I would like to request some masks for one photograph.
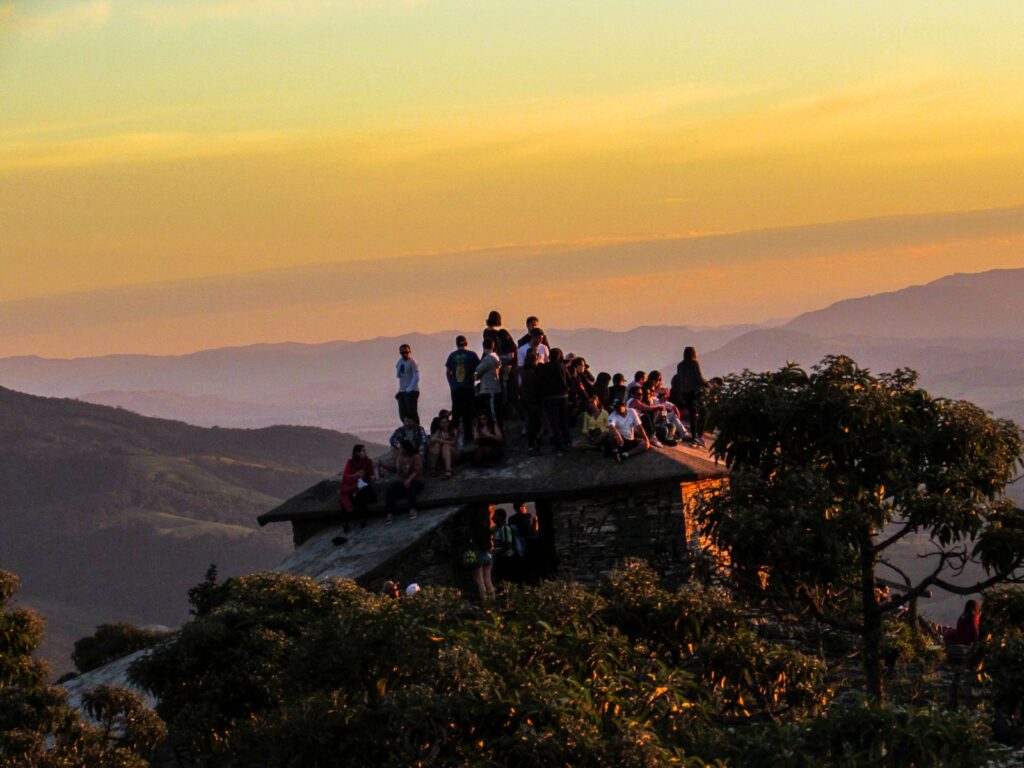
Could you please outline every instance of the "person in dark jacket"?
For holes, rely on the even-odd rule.
[[[568,413],[570,378],[564,363],[564,358],[561,348],[551,349],[549,362],[538,368],[538,388],[544,411],[547,416],[552,434],[552,440],[556,455],[563,455],[571,444]]]
[[[541,410],[542,406],[538,388],[538,368],[535,351],[529,348],[525,356],[523,365],[517,369],[519,381],[519,403],[526,426],[528,451],[532,456],[539,452],[538,439],[541,426]]]
[[[676,374],[673,381],[673,389],[676,396],[673,401],[681,409],[685,408],[689,412],[690,429],[692,438],[695,443],[701,446],[706,444],[703,437],[703,415],[700,410],[700,394],[707,384],[703,376],[695,347],[689,346],[684,349],[683,360],[678,364]]]

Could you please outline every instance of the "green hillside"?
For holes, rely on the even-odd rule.
[[[142,624],[177,624],[187,615],[184,593],[200,579],[211,562],[226,576],[272,566],[292,548],[286,530],[257,529],[254,517],[341,467],[358,438],[324,429],[285,426],[251,430],[196,427],[179,422],[144,417],[123,410],[69,400],[36,397],[0,388],[0,565],[23,577],[22,603],[38,608],[48,619],[49,630],[43,653],[58,671],[69,668],[70,644],[102,622],[125,621]]]

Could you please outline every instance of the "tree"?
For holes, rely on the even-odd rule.
[[[148,765],[146,757],[167,734],[163,723],[134,693],[122,688],[102,686],[84,693],[83,706],[95,724],[85,723],[78,711],[67,705],[64,690],[47,684],[48,669],[45,664],[31,657],[42,639],[44,621],[32,611],[7,606],[19,584],[17,577],[0,569],[0,768],[57,768],[61,766],[88,766],[92,768],[143,768]]]
[[[808,373],[792,363],[776,371],[728,376],[715,396],[708,423],[719,432],[712,453],[730,467],[730,480],[723,492],[703,498],[696,515],[705,535],[728,555],[738,574],[750,576],[770,596],[804,608],[821,620],[859,633],[868,690],[877,700],[882,697],[880,649],[884,617],[912,603],[933,586],[966,595],[1018,577],[1015,572],[1024,564],[1024,514],[999,496],[1020,462],[1021,434],[1014,422],[995,419],[971,403],[935,398],[917,386],[917,373],[904,369],[876,377],[845,356],[830,356]],[[913,535],[928,546],[926,573],[915,578],[892,560],[893,548]],[[903,592],[888,598],[879,587],[878,570],[888,568],[907,584]],[[961,580],[971,564],[980,565],[985,575],[965,585]]]

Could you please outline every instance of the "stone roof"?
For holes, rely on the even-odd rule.
[[[724,477],[727,473],[725,466],[710,459],[707,449],[686,446],[655,448],[619,464],[590,448],[573,448],[565,456],[557,456],[549,452],[538,456],[527,455],[522,437],[509,436],[506,456],[498,466],[480,469],[464,462],[455,466],[454,478],[425,477],[425,489],[419,496],[418,510],[478,503],[496,503],[581,498],[624,492],[632,489]],[[261,526],[275,522],[313,520],[336,516],[339,511],[339,475],[324,480],[257,518]],[[379,511],[380,503],[370,511]]]

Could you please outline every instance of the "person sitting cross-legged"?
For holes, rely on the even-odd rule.
[[[616,431],[623,442],[621,447],[615,455],[619,462],[647,451],[650,447],[650,442],[639,416],[635,410],[627,407],[624,401],[616,399],[612,402],[613,410],[609,418],[610,427]]]
[[[417,496],[423,490],[424,485],[421,479],[423,471],[423,459],[417,447],[407,440],[402,440],[401,445],[401,451],[396,468],[396,479],[388,484],[385,493],[386,516],[385,524],[390,525],[393,521],[393,516],[397,499],[403,496],[407,497],[409,508],[409,518],[414,520],[417,516]]]
[[[612,429],[609,420],[609,413],[601,407],[599,395],[594,394],[587,400],[587,408],[582,417],[581,430],[584,443],[601,449],[606,457],[611,457],[622,447],[623,441],[617,430]]]

